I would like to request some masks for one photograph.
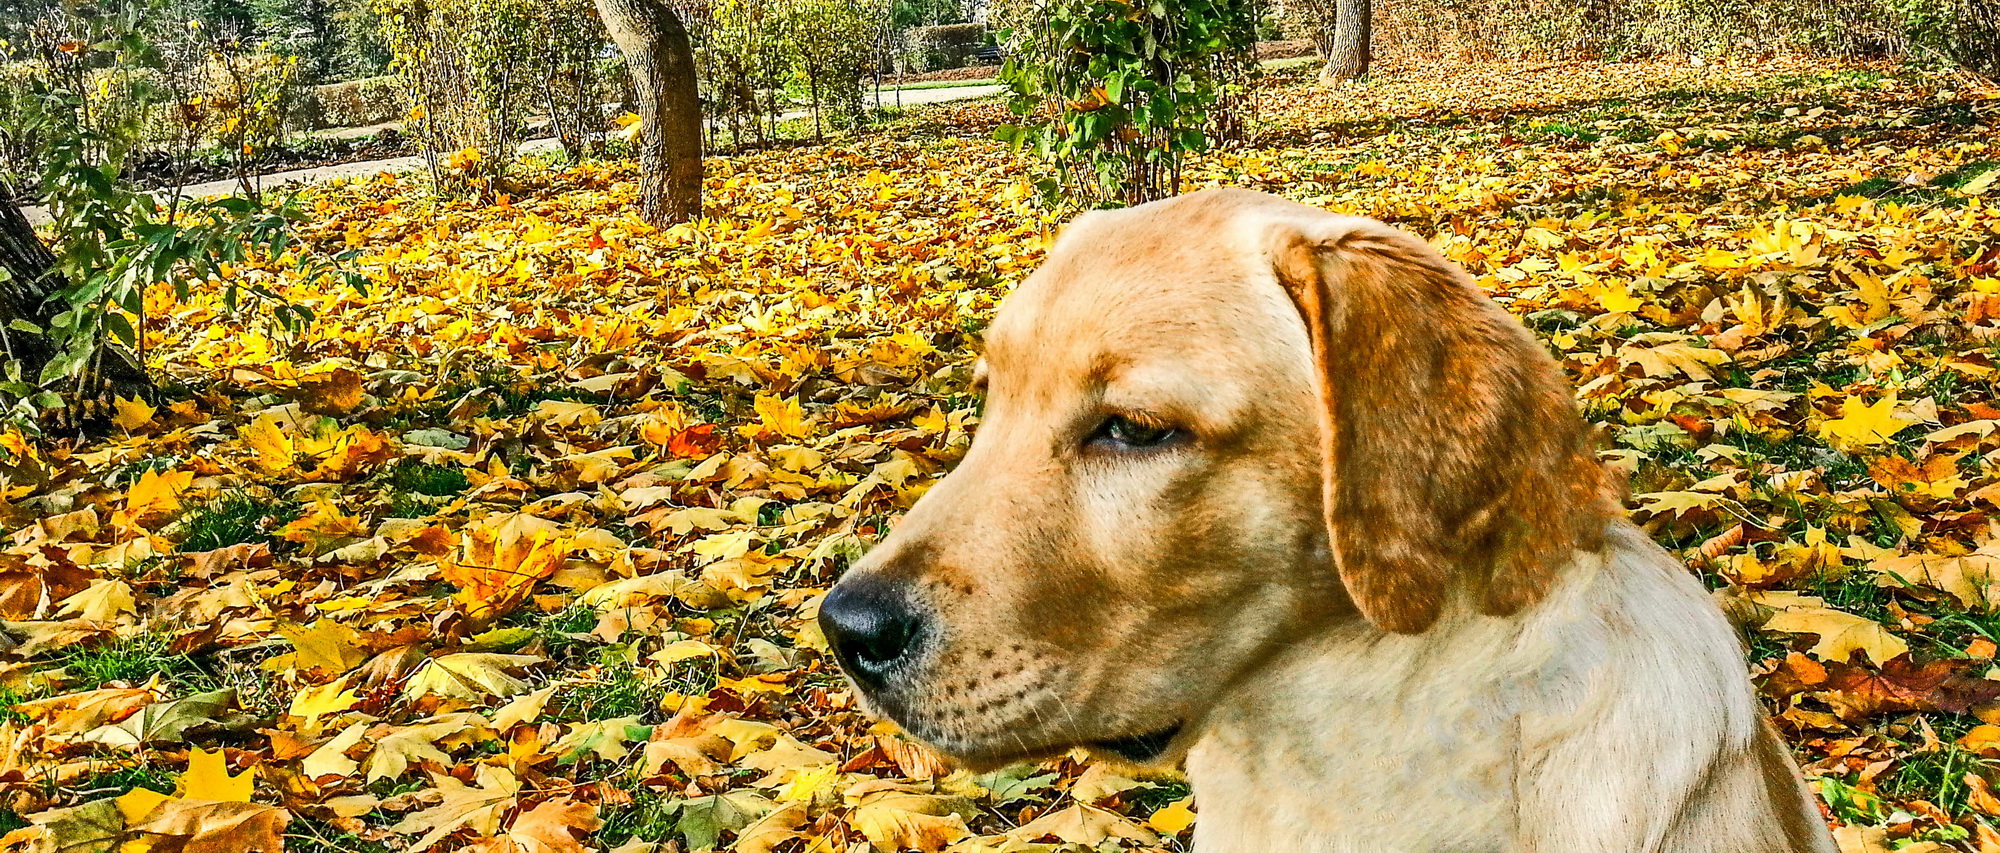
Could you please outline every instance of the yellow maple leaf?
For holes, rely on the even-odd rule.
[[[528,683],[506,671],[542,661],[539,657],[527,655],[469,652],[442,655],[428,660],[404,685],[404,696],[414,699],[430,694],[471,701],[481,700],[491,697],[507,698],[526,691]]]
[[[254,460],[258,467],[268,473],[278,474],[293,470],[296,464],[296,449],[287,429],[288,421],[276,412],[265,412],[239,430],[239,435],[245,445],[255,453]]]
[[[118,809],[128,824],[139,822],[164,803],[175,798],[169,795],[140,787],[114,799]]]
[[[514,819],[504,837],[519,853],[590,853],[596,848],[586,846],[575,835],[580,832],[587,836],[603,825],[594,805],[565,798],[543,802]]]
[[[1870,563],[1869,569],[1877,573],[1877,584],[1890,587],[1927,586],[1949,593],[1963,608],[1991,612],[2000,601],[2000,591],[1994,588],[2000,581],[2000,546],[1990,545],[1972,554],[1960,556],[1925,554],[1883,557]]]
[[[445,580],[459,587],[457,598],[467,606],[467,614],[481,620],[503,615],[519,605],[539,580],[552,576],[574,549],[576,540],[554,523],[526,513],[510,513],[491,517],[461,534],[461,547],[439,559],[440,574]]]
[[[1770,631],[1817,634],[1819,639],[1810,650],[1811,655],[1827,661],[1847,662],[1854,651],[1861,651],[1870,660],[1878,665],[1908,651],[1908,643],[1890,632],[1885,626],[1857,615],[1823,607],[1802,606],[1779,610],[1764,623],[1763,628]]]
[[[352,776],[359,768],[359,764],[344,753],[360,743],[369,727],[369,723],[354,723],[343,730],[332,739],[308,755],[301,763],[301,770],[306,779],[315,779],[325,776]]]
[[[59,614],[70,614],[89,622],[116,622],[135,613],[136,605],[130,585],[121,580],[103,579],[94,582],[86,589],[63,600]]]
[[[1633,294],[1629,288],[1606,286],[1597,293],[1597,301],[1605,310],[1614,313],[1628,313],[1636,311],[1645,304],[1644,300]]]
[[[311,509],[278,531],[281,538],[304,545],[312,555],[322,554],[367,536],[368,529],[358,516],[347,513],[330,500],[323,498],[315,502]]]
[[[126,513],[137,522],[173,512],[181,507],[181,497],[192,485],[195,474],[191,471],[170,471],[163,474],[148,469],[126,493]]]
[[[178,786],[181,797],[192,800],[235,802],[249,802],[254,788],[255,770],[251,768],[233,776],[229,773],[224,753],[220,750],[211,752],[195,746],[189,751],[188,769],[179,779]]]
[[[114,425],[129,432],[150,422],[158,409],[142,399],[119,397],[113,401],[114,413],[111,419]]]
[[[460,828],[468,828],[480,836],[497,833],[502,817],[516,805],[522,784],[513,773],[505,769],[489,765],[479,765],[475,783],[471,787],[450,776],[434,773],[432,778],[439,801],[438,805],[409,815],[389,829],[401,834],[426,833],[407,850],[418,853],[429,849]]]
[[[933,853],[971,834],[965,817],[976,812],[970,801],[962,797],[921,793],[883,780],[858,784],[842,795],[851,808],[848,820],[879,850],[911,849]]]
[[[759,422],[738,427],[739,434],[755,439],[768,441],[781,438],[796,439],[806,437],[811,430],[801,403],[797,398],[782,398],[776,395],[758,394],[754,403],[754,409],[759,418]]]
[[[1046,836],[1053,836],[1067,843],[1096,846],[1110,839],[1127,839],[1148,845],[1159,844],[1159,839],[1150,832],[1119,814],[1084,804],[1078,803],[1050,813],[1006,833],[1011,837],[1026,841],[1033,841]]]
[[[1918,420],[1896,413],[1898,402],[1896,395],[1892,393],[1884,396],[1871,405],[1862,405],[1856,397],[1849,397],[1844,403],[1842,417],[1823,421],[1819,426],[1819,434],[1836,447],[1851,450],[1875,446],[1890,441],[1892,436]]]
[[[1179,834],[1194,824],[1196,816],[1191,807],[1192,797],[1185,797],[1155,811],[1146,821],[1149,826],[1158,831],[1170,836]]]
[[[295,695],[288,709],[289,715],[299,718],[301,732],[309,735],[319,733],[323,718],[349,709],[360,703],[358,695],[347,687],[350,679],[342,678],[327,684],[305,688]]]
[[[368,656],[362,649],[363,638],[359,632],[347,626],[329,619],[320,619],[308,626],[293,625],[279,628],[278,633],[292,642],[295,649],[294,665],[301,670],[318,669],[328,673],[343,673],[361,663]]]

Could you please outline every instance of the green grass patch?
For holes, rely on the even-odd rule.
[[[1135,805],[1139,812],[1150,813],[1191,795],[1191,787],[1183,781],[1168,780],[1133,789],[1125,795],[1127,800]]]
[[[1927,715],[1928,720],[1944,745],[1939,748],[1908,754],[1887,780],[1878,781],[1878,787],[1885,794],[1895,799],[1928,801],[1953,814],[1966,810],[1970,790],[1963,780],[1967,773],[1993,770],[1999,763],[1957,747],[1954,742],[1978,720],[1950,715]]]
[[[198,693],[215,688],[216,676],[208,667],[188,655],[171,651],[169,638],[160,635],[143,634],[118,640],[102,647],[70,652],[57,660],[70,677],[93,688],[111,682],[142,683],[157,674],[166,680]]]
[[[605,849],[614,849],[635,839],[656,842],[664,841],[673,836],[678,826],[678,817],[670,799],[663,797],[646,787],[634,785],[627,789],[632,801],[628,803],[606,807],[601,814],[603,824],[595,834],[596,844]]]
[[[24,725],[30,722],[30,718],[25,714],[17,710],[17,706],[25,701],[29,701],[29,697],[20,694],[10,688],[0,687],[0,724]]]
[[[181,537],[177,549],[183,553],[208,551],[240,544],[270,540],[277,530],[298,516],[299,508],[295,502],[264,500],[239,492],[230,492],[186,512],[176,524]]]
[[[111,770],[82,779],[74,786],[78,790],[90,792],[92,800],[120,796],[142,787],[166,795],[175,791],[175,774],[149,765],[141,764]]]
[[[388,486],[398,491],[431,496],[450,496],[462,493],[470,484],[467,476],[462,468],[454,466],[443,466],[411,460],[407,460],[389,470]]]
[[[324,822],[296,816],[287,828],[284,843],[286,853],[395,853],[396,849],[378,841],[371,841],[340,830]]]
[[[625,646],[610,646],[602,651],[603,663],[585,679],[565,685],[552,696],[547,706],[549,718],[566,722],[593,722],[634,715],[647,722],[657,722],[664,718],[658,702],[664,694],[702,695],[713,689],[718,681],[714,662],[703,657],[673,663],[666,678],[650,680],[645,670],[621,659],[628,652]]]
[[[389,469],[385,484],[389,497],[389,515],[398,518],[426,518],[449,498],[462,494],[471,485],[467,475],[461,467],[436,465],[415,460],[406,460]]]
[[[1829,202],[1841,197],[1860,196],[1875,200],[1910,205],[1928,205],[1944,207],[1957,207],[1967,203],[1967,199],[1956,192],[1994,170],[2000,170],[2000,161],[1982,160],[1964,164],[1921,183],[1913,183],[1907,174],[1878,174],[1849,185],[1826,196],[1811,200],[1816,203]]]

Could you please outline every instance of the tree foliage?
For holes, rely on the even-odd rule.
[[[601,59],[609,41],[589,0],[376,0],[375,6],[394,56],[393,69],[405,81],[412,109],[406,124],[420,142],[436,185],[449,190],[490,190],[513,162],[530,114],[547,115],[566,150],[574,157],[596,153],[607,125],[601,107],[612,94]]]
[[[1233,135],[1240,127],[1236,110],[1254,75],[1255,15],[1251,0],[1023,0],[1006,9],[1004,39],[1013,50],[1000,75],[1013,91],[1010,107],[1024,121],[1001,129],[1001,138],[1043,156],[1055,166],[1062,186],[1086,203],[1119,202],[1134,205],[1179,191],[1185,154],[1207,150],[1217,137]]]
[[[851,128],[866,120],[863,93],[866,75],[883,61],[891,8],[888,0],[710,0],[674,4],[683,14],[699,54],[698,69],[712,139],[726,129],[731,143],[766,142],[774,137],[779,116],[797,103],[809,110],[817,137],[828,127]]]
[[[1631,58],[1660,55],[1757,57],[1790,52],[1821,56],[1902,58],[1932,65],[1949,64],[1988,74],[2000,72],[2000,5],[1990,0],[1729,0],[1725,2],[1688,2],[1681,0],[1405,0],[1384,4],[1377,15],[1378,39],[1391,48],[1464,58]],[[1307,19],[1330,18],[1335,0],[1306,0],[1296,5]]]
[[[70,409],[69,423],[103,415],[115,395],[150,396],[153,387],[143,372],[145,342],[139,333],[149,314],[144,294],[150,286],[165,284],[184,296],[194,282],[207,280],[252,257],[285,258],[315,282],[341,278],[360,283],[337,268],[338,259],[307,249],[292,250],[292,226],[302,215],[288,204],[269,209],[251,198],[174,199],[165,206],[120,179],[118,162],[100,159],[108,147],[82,120],[84,98],[44,82],[30,89],[21,128],[38,141],[39,186],[47,203],[53,242],[46,254],[32,251],[33,233],[22,233],[18,196],[10,189],[0,194],[9,211],[9,262],[4,269],[4,364],[0,366],[0,418],[32,428],[50,411]],[[239,281],[228,286],[224,296],[232,309],[245,296],[265,303],[284,326],[295,328],[310,316],[257,282]]]

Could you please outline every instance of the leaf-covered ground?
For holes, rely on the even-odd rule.
[[[155,293],[145,323],[150,361],[193,392],[170,406],[123,405],[116,439],[86,444],[0,433],[0,806],[0,850],[114,851],[294,850],[673,851],[1184,849],[1191,819],[1185,784],[1071,760],[969,777],[855,711],[811,622],[818,596],[964,450],[978,419],[968,371],[996,301],[1038,261],[1052,227],[1025,167],[987,137],[1002,111],[977,103],[934,109],[863,139],[711,160],[710,221],[659,232],[634,220],[629,164],[534,171],[499,205],[439,202],[394,177],[312,190],[312,240],[357,250],[368,293],[305,291],[279,263],[227,273],[277,289],[319,316],[298,335],[225,308],[205,289],[189,304]],[[1434,240],[1557,350],[1612,459],[1630,473],[1634,515],[1700,572],[1746,629],[1756,681],[1852,850],[2000,850],[2000,682],[1995,675],[2000,533],[2000,411],[1993,394],[2000,325],[2000,92],[1911,73],[1804,63],[1744,69],[1668,65],[1391,65],[1366,87],[1326,93],[1296,69],[1268,80],[1258,102],[1261,142],[1200,159],[1195,183],[1245,185],[1393,222]]]

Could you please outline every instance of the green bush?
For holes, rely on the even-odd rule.
[[[515,159],[527,116],[538,113],[548,116],[568,152],[576,156],[593,153],[602,141],[605,119],[600,108],[611,86],[599,58],[610,44],[591,0],[375,0],[395,57],[394,65],[409,103],[409,130],[422,146],[439,188],[489,190]]]
[[[1012,53],[999,75],[1015,91],[1009,105],[1023,124],[999,128],[998,138],[1039,154],[1056,169],[1061,188],[1083,205],[1138,204],[1180,192],[1182,157],[1242,131],[1239,109],[1255,76],[1256,20],[1252,0],[1159,0],[1143,6],[1124,0],[1017,0],[1000,10],[1009,27],[1001,32]],[[1047,196],[1055,197],[1056,182],[1043,182]]]
[[[1888,0],[1893,10],[1901,16],[1910,52],[1921,58],[1938,58],[1970,71],[2000,78],[2000,4],[1989,0]]]
[[[406,92],[402,80],[394,75],[385,75],[340,83],[318,86],[310,90],[300,114],[300,126],[307,129],[361,127],[399,120],[405,117],[409,109]]]
[[[1989,0],[1583,0],[1401,0],[1375,4],[1377,45],[1391,49],[1465,59],[1506,58],[1554,59],[1584,57],[1622,58],[1677,54],[1715,57],[1790,54],[1942,61],[1991,75],[2000,69],[2000,9]],[[1317,16],[1331,1],[1313,0],[1287,12],[1309,32],[1318,31]]]
[[[905,35],[904,61],[906,70],[919,73],[967,66],[979,50],[991,42],[985,25],[974,23],[963,23],[911,28]]]

